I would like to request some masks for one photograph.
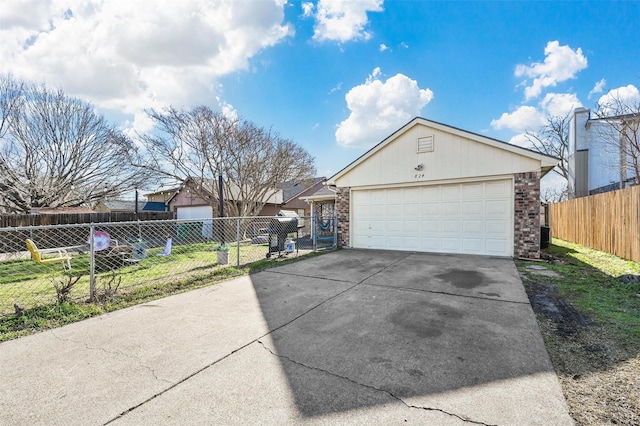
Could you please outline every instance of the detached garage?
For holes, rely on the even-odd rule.
[[[538,258],[540,235],[540,179],[559,162],[555,158],[489,138],[421,118],[416,118],[329,179],[328,184],[337,187],[336,207],[338,215],[340,244],[345,247]]]

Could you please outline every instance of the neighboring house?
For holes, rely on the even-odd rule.
[[[180,188],[176,187],[177,188],[171,188],[163,190],[145,194],[145,196],[148,202],[156,202],[161,203],[168,206],[168,202],[173,196]]]
[[[105,200],[97,203],[94,208],[95,212],[104,213],[127,212],[132,212],[136,211],[135,207],[136,207],[135,201],[131,200]],[[158,202],[138,201],[138,211],[168,211],[168,207],[162,202]]]
[[[568,153],[568,169],[569,175],[568,192],[576,197],[580,197],[623,188],[635,180],[635,174],[625,166],[626,162],[620,143],[620,132],[611,124],[612,120],[625,118],[629,116],[598,118],[592,118],[590,109],[578,108],[573,111],[569,124]]]
[[[178,219],[209,219],[219,216],[217,196],[215,195],[217,191],[213,189],[217,182],[206,180],[201,183],[197,183],[192,179],[188,179],[173,195],[167,202],[171,211],[175,211]],[[277,212],[282,209],[283,203],[283,190],[273,190],[273,193],[267,195],[264,206],[257,216],[272,216],[276,214],[271,211]],[[225,193],[225,201],[232,201],[237,198],[237,194],[229,194]],[[198,186],[197,191],[194,185]]]
[[[97,211],[88,208],[82,207],[58,207],[54,208],[48,207],[35,207],[31,209],[31,214],[39,214],[43,215],[50,214],[85,214],[96,213]]]
[[[326,177],[317,177],[299,181],[287,182],[279,186],[283,193],[283,203],[281,208],[265,209],[261,212],[261,216],[272,216],[277,214],[280,209],[285,210],[291,210],[296,212],[300,217],[307,217],[311,215],[311,207],[309,203],[305,201],[305,197],[315,192],[321,188],[326,180]]]
[[[532,258],[540,258],[540,179],[558,164],[558,159],[497,140],[418,117],[411,121],[350,164],[328,180],[327,184],[336,188],[336,208],[338,219],[339,244],[346,247],[444,253],[455,253]]]

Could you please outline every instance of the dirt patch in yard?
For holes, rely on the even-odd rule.
[[[558,287],[548,275],[529,269],[524,265],[518,265],[528,297],[535,313],[550,356],[562,385],[572,415],[578,425],[601,425],[605,424],[626,425],[640,425],[640,347],[634,342],[630,343],[619,338],[610,324],[601,324],[582,313],[567,299],[561,296]]]

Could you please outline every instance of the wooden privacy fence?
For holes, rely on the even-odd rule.
[[[558,238],[577,243],[598,250],[610,253],[622,258],[640,262],[640,185],[629,188],[575,199],[551,205],[551,222],[552,236]]]
[[[137,218],[134,212],[87,213],[44,214],[29,214],[7,215],[0,215],[0,228],[27,226],[39,226],[108,222],[125,222],[138,220],[142,221],[157,220],[167,220],[174,219],[175,212],[139,211]]]

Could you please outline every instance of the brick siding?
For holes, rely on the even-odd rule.
[[[515,214],[514,217],[514,256],[517,258],[540,259],[540,254],[540,172],[514,173]]]
[[[349,213],[350,203],[349,199],[350,193],[350,187],[345,187],[343,188],[337,188],[336,197],[336,210],[338,225],[338,247],[349,247],[349,234],[350,226],[349,219],[350,215]]]

